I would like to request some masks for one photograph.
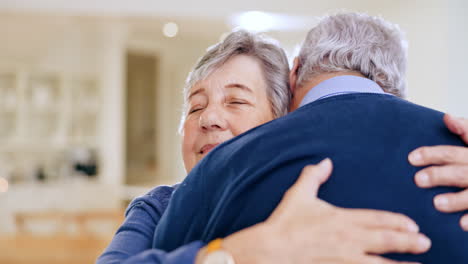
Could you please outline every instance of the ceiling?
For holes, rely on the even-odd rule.
[[[398,7],[400,3],[406,2],[402,0],[384,1],[362,0],[329,0],[325,1],[301,0],[276,1],[266,0],[242,0],[230,1],[208,0],[187,1],[177,0],[166,1],[158,0],[84,0],[77,1],[63,0],[0,0],[0,9],[7,10],[41,11],[50,12],[64,12],[72,14],[84,14],[97,15],[106,14],[130,16],[164,16],[187,17],[222,18],[236,12],[240,12],[250,10],[258,10],[296,15],[320,15],[333,10],[345,8],[361,11],[373,11],[384,10],[394,7]]]
[[[405,1],[401,0],[385,1],[363,0],[329,0],[325,1],[303,0],[274,1],[268,0],[239,0],[233,1],[205,0],[190,1],[174,0],[169,1],[155,0],[81,0],[77,1],[65,0],[0,0],[0,21],[7,21],[13,17],[29,27],[32,22],[38,26],[42,23],[66,23],[74,17],[86,17],[89,22],[111,17],[124,20],[125,24],[130,25],[135,34],[148,36],[160,31],[165,22],[175,21],[179,26],[181,35],[188,37],[192,36],[203,37],[207,39],[217,39],[224,32],[229,31],[232,27],[228,21],[231,16],[242,12],[255,10],[290,16],[299,21],[302,26],[289,31],[303,32],[313,26],[316,17],[339,10],[347,10],[367,12],[375,14],[388,13],[398,9]]]
[[[94,29],[103,22],[117,21],[129,27],[131,32],[135,38],[163,38],[161,31],[164,24],[168,22],[176,22],[179,26],[178,40],[183,41],[190,40],[195,38],[216,41],[224,32],[229,31],[231,27],[228,22],[229,17],[237,13],[256,10],[289,16],[304,21],[302,29],[271,32],[273,36],[291,46],[301,40],[306,30],[312,27],[316,21],[316,17],[342,10],[365,12],[375,15],[381,15],[396,23],[402,23],[406,26],[417,23],[420,19],[405,21],[406,14],[410,14],[417,9],[420,16],[433,17],[434,12],[429,10],[437,10],[442,13],[445,6],[462,0],[414,0],[408,1],[400,0],[386,1],[364,0],[285,0],[281,1],[263,0],[239,0],[233,1],[205,0],[190,1],[174,0],[169,1],[155,0],[81,0],[77,1],[67,0],[0,0],[0,32],[3,36],[28,35],[31,40],[27,43],[35,43],[39,45],[44,37],[44,29],[36,34],[32,28],[44,28],[54,37],[58,31],[78,30],[76,25],[85,25],[89,28]],[[11,43],[8,48],[15,49],[17,44]],[[14,29],[7,25],[15,25]]]

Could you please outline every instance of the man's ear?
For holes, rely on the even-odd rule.
[[[298,57],[295,57],[294,60],[293,66],[291,70],[289,75],[290,87],[292,93],[294,93],[296,89],[297,81],[297,77],[299,65],[299,61]]]

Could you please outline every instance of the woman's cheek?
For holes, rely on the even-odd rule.
[[[252,123],[251,119],[247,116],[243,116],[241,117],[236,119],[235,121],[231,122],[231,128],[234,136],[238,136],[238,135],[243,133],[252,128]]]

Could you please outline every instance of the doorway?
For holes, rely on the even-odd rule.
[[[126,65],[126,168],[126,178],[125,183],[128,185],[149,185],[155,182],[157,166],[156,143],[156,124],[156,87],[158,59],[153,55],[132,53],[128,53]]]

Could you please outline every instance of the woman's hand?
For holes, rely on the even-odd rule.
[[[468,210],[468,148],[455,146],[436,146],[432,147],[422,147],[417,149],[410,153],[409,158],[410,163],[414,166],[419,166],[438,165],[428,167],[419,171],[415,176],[415,180],[417,185],[422,188],[429,188],[439,186],[454,186],[464,188],[465,190],[455,193],[442,194],[435,197],[434,202],[436,209],[442,212],[456,212]],[[447,114],[444,117],[444,121],[450,131],[458,135],[468,144],[468,120],[461,118],[454,118]],[[468,214],[466,214],[460,219],[460,224],[465,231],[468,231]]]
[[[411,253],[418,254],[427,251],[430,247],[430,240],[423,235],[418,233],[418,226],[410,219],[404,215],[374,210],[352,209],[338,208],[317,198],[317,193],[320,185],[327,180],[333,168],[331,162],[328,158],[317,165],[305,167],[297,181],[286,193],[281,202],[269,218],[264,222],[238,232],[227,237],[223,242],[223,248],[232,254],[237,264],[256,263],[293,263],[297,264],[324,263],[358,263],[362,264],[371,263],[400,263],[373,254],[396,253]]]

